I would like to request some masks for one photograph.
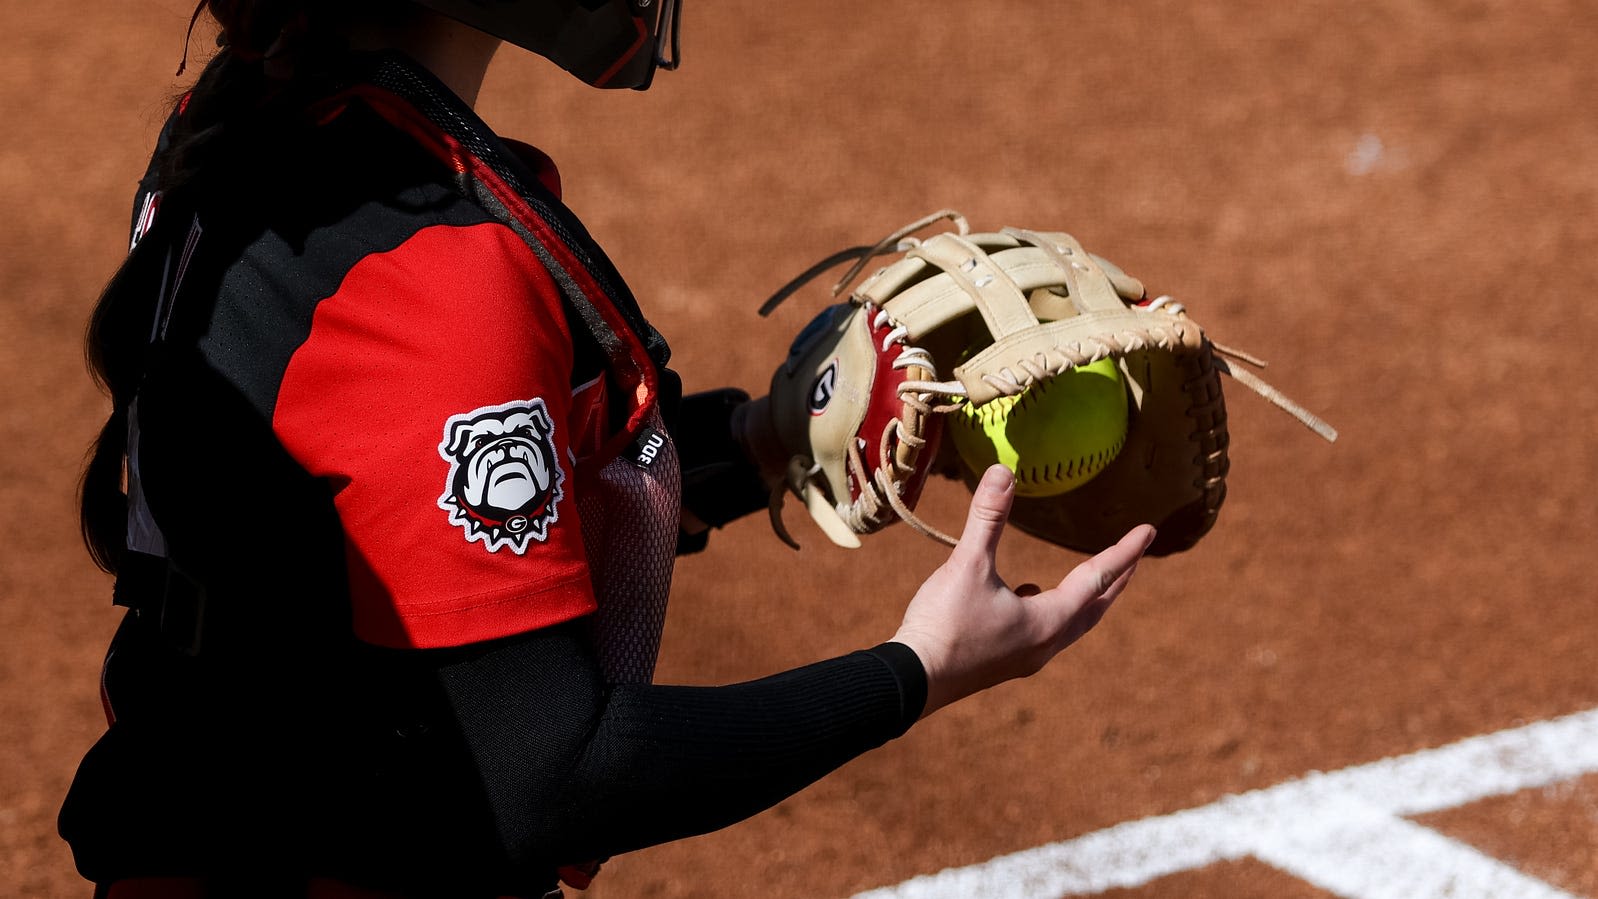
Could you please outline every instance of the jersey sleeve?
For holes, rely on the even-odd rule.
[[[333,295],[316,304],[307,340],[291,355],[273,413],[274,432],[300,466],[330,483],[343,530],[356,635],[384,646],[429,648],[460,645],[527,632],[587,614],[596,608],[573,493],[574,425],[580,433],[592,410],[573,408],[571,338],[555,284],[529,248],[503,224],[426,226],[391,250],[366,256],[352,266]]]

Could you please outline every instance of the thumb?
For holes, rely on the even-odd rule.
[[[1014,475],[1008,468],[1000,464],[995,464],[986,470],[977,485],[969,507],[967,520],[957,548],[958,552],[979,554],[991,559],[995,553],[1007,521],[1014,500]]]

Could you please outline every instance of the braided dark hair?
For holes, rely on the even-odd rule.
[[[99,567],[115,574],[125,549],[127,508],[124,479],[129,407],[142,377],[147,337],[158,297],[150,285],[160,283],[159,268],[164,261],[162,229],[179,226],[190,197],[200,195],[205,178],[237,169],[237,157],[260,150],[261,138],[280,129],[294,113],[301,88],[335,65],[344,51],[343,26],[360,17],[407,15],[411,4],[390,0],[203,0],[195,16],[206,10],[220,27],[217,51],[182,100],[163,151],[155,161],[156,185],[164,212],[156,217],[154,231],[139,242],[103,290],[86,328],[86,356],[91,375],[112,400],[112,411],[92,448],[80,487],[80,527],[89,553]]]

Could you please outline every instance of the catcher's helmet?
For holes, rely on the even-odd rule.
[[[548,58],[585,82],[596,87],[647,89],[657,68],[676,69],[679,60],[678,35],[681,0],[414,0],[421,5]]]

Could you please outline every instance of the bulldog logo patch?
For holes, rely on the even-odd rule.
[[[564,475],[556,454],[553,423],[542,398],[482,408],[448,418],[439,452],[450,465],[446,489],[437,504],[449,514],[449,523],[464,528],[468,542],[481,541],[490,553],[507,547],[520,556],[531,541],[545,542],[551,526],[558,520],[558,504],[563,498]]]

